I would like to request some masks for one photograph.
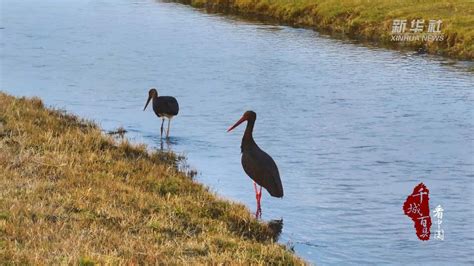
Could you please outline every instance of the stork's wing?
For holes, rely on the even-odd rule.
[[[283,197],[283,188],[277,166],[273,159],[269,155],[259,148],[256,148],[251,150],[247,150],[242,153],[242,165],[246,173],[258,184],[265,188],[272,196],[277,197]]]
[[[177,101],[176,98],[169,96],[159,96],[157,102],[157,109],[159,113],[161,113],[171,115],[177,115],[179,111],[179,106]]]

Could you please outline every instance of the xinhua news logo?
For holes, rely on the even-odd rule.
[[[399,42],[420,41],[428,42],[439,41],[443,41],[445,37],[441,30],[442,24],[443,23],[441,19],[436,20],[430,19],[426,24],[424,19],[416,19],[410,21],[406,19],[396,19],[392,21],[391,37],[391,41]]]

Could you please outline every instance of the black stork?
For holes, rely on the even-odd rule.
[[[162,119],[161,130],[161,138],[163,134],[163,126],[165,118],[168,118],[168,126],[166,136],[167,139],[169,137],[170,123],[171,119],[178,114],[179,110],[179,106],[177,101],[174,97],[170,96],[158,96],[158,91],[154,88],[150,88],[149,93],[148,99],[143,110],[144,112],[150,101],[152,101],[153,110],[158,117]]]
[[[254,182],[254,187],[256,195],[257,207],[256,218],[261,217],[261,205],[260,203],[262,188],[263,187],[269,192],[271,196],[280,198],[283,197],[283,188],[277,166],[273,159],[265,152],[258,147],[253,138],[253,130],[256,119],[256,113],[252,111],[246,111],[241,118],[231,127],[226,131],[229,132],[246,120],[247,124],[244,135],[242,139],[241,148],[242,156],[241,161],[243,168],[246,173]],[[261,187],[257,191],[257,183]]]

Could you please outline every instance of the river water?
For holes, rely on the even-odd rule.
[[[148,143],[153,148],[160,148],[159,132],[160,122],[150,110],[142,111],[149,87],[156,86],[161,95],[174,95],[180,103],[180,114],[172,121],[171,140],[163,147],[186,155],[191,166],[199,171],[198,179],[223,197],[246,204],[251,210],[255,211],[255,197],[252,183],[242,170],[240,163],[240,143],[244,125],[229,133],[225,131],[248,109],[258,113],[254,135],[257,143],[274,158],[278,165],[285,190],[284,199],[271,198],[266,191],[262,198],[263,220],[283,219],[284,226],[280,242],[294,247],[296,253],[309,261],[323,265],[344,263],[359,264],[413,264],[423,262],[433,264],[474,264],[473,187],[474,168],[473,147],[473,93],[474,75],[463,62],[382,49],[330,38],[312,31],[246,21],[224,16],[208,14],[182,5],[144,0],[98,0],[94,1],[64,0],[21,1],[1,0],[1,19],[0,30],[1,90],[16,95],[39,96],[48,104],[96,121],[108,131],[123,125],[132,141]],[[430,208],[440,204],[445,208],[442,227],[445,232],[445,240],[420,241],[416,237],[412,221],[402,213],[402,204],[415,185],[423,181],[431,191]]]

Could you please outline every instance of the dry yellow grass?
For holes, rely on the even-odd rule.
[[[320,30],[333,33],[338,35],[342,34],[358,40],[376,42],[384,46],[396,48],[404,46],[413,49],[424,49],[430,53],[464,59],[474,59],[474,0],[468,0],[171,0],[213,11],[238,14],[247,16],[270,19],[295,26],[311,27]],[[391,42],[391,27],[394,19],[406,19],[410,21],[416,19],[424,19],[426,28],[430,19],[443,21],[441,30],[445,37],[443,41],[425,42],[421,41],[399,42]]]
[[[118,141],[102,133],[94,124],[65,113],[45,108],[39,99],[19,99],[0,93],[0,261],[21,264],[77,264],[102,263],[138,264],[227,263],[277,264],[284,265],[304,263],[284,247],[273,240],[274,234],[267,224],[255,220],[245,206],[220,199],[184,173],[177,170],[176,163],[178,159],[174,154],[165,152],[147,152],[146,146],[134,146],[124,141]]]

